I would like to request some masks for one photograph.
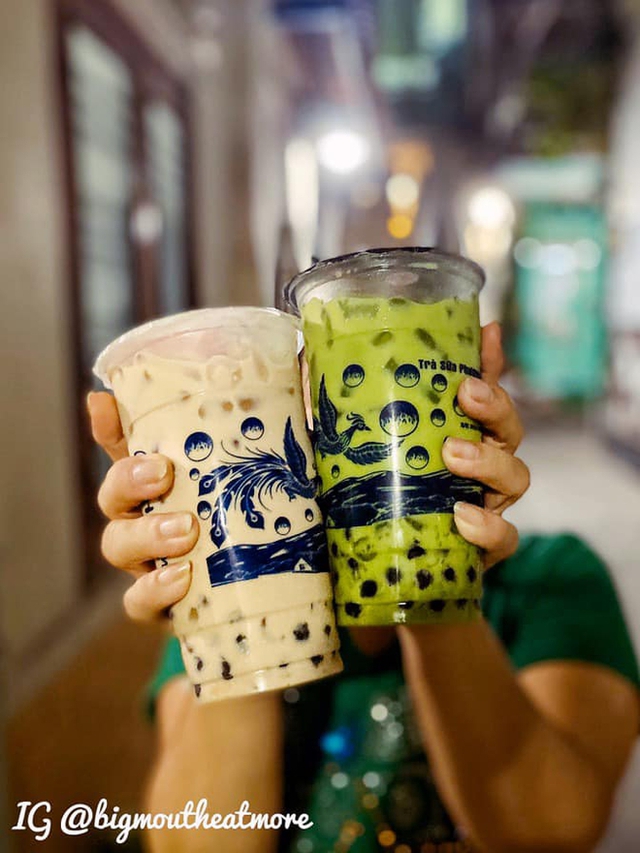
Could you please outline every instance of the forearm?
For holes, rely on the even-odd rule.
[[[467,625],[403,628],[399,631],[405,667],[426,751],[429,755],[441,794],[455,817],[481,848],[497,853],[502,850],[517,853],[528,851],[588,851],[594,842],[603,808],[602,782],[595,766],[569,739],[545,720],[521,689],[504,651],[485,621]]]
[[[176,684],[171,698],[171,714],[165,716],[165,731],[161,732],[161,747],[147,795],[147,810],[152,813],[169,813],[180,811],[190,799],[196,804],[204,797],[208,802],[207,813],[233,814],[246,799],[252,812],[274,813],[282,810],[282,725],[281,698],[276,692],[198,707],[185,683],[183,696],[179,692],[182,685]],[[147,842],[150,853],[197,853],[214,849],[220,853],[271,853],[277,847],[277,833],[264,830],[198,830],[150,832]]]

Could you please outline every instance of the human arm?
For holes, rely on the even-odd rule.
[[[580,658],[589,642],[585,637],[585,620],[573,626],[565,611],[583,607],[585,618],[622,620],[616,608],[603,613],[602,602],[611,600],[611,590],[596,571],[584,581],[595,590],[591,599],[572,578],[577,568],[562,561],[549,567],[551,579],[540,601],[531,600],[529,621],[538,618],[540,640],[535,654],[517,672],[486,621],[463,625],[401,627],[399,633],[405,669],[425,746],[442,796],[455,820],[464,827],[477,847],[492,853],[585,853],[592,850],[608,821],[612,799],[630,753],[640,723],[638,693],[632,681],[615,671],[602,648],[591,648],[586,661]],[[497,518],[529,482],[515,455],[523,431],[506,393],[497,385],[502,363],[494,332],[489,332],[489,353],[483,348],[483,383],[468,383],[459,393],[461,405],[486,428],[487,434],[474,457],[457,456],[445,443],[444,458],[452,472],[477,479],[489,486],[484,510],[473,508],[456,513],[456,524],[465,537],[479,546],[493,545],[486,564],[496,562],[496,554],[510,555],[518,539]],[[465,391],[471,388],[485,392],[475,399]],[[585,565],[589,555],[580,551],[577,562]],[[573,593],[574,602],[560,598]],[[565,606],[553,608],[555,599]]]
[[[170,679],[161,689],[156,701],[157,753],[145,799],[145,810],[155,814],[180,812],[189,800],[208,799],[207,812],[225,814],[236,811],[245,799],[253,812],[279,812],[282,796],[282,718],[280,693],[272,693],[199,706],[184,674]],[[159,571],[152,561],[161,556],[179,557],[191,551],[197,539],[197,527],[189,513],[158,513],[143,516],[138,509],[141,502],[158,498],[169,491],[174,480],[170,461],[160,456],[128,457],[115,402],[109,394],[91,394],[89,408],[94,436],[114,461],[99,492],[99,505],[110,520],[103,535],[103,551],[107,560],[135,578],[124,597],[125,610],[132,619],[165,625],[164,610],[182,598],[189,588],[190,568],[188,561]],[[197,853],[215,848],[220,853],[270,853],[277,848],[277,834],[260,830],[251,831],[161,830],[148,833],[146,837],[151,853]],[[166,529],[169,521],[182,522],[182,533]]]
[[[426,752],[429,756],[441,796],[454,817],[480,849],[497,853],[586,853],[592,850],[608,822],[613,794],[628,760],[640,721],[637,692],[630,682],[606,667],[572,661],[544,661],[515,673],[500,643],[485,620],[468,625],[403,628],[399,631],[406,676],[410,687]]]

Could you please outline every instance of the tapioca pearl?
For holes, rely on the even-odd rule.
[[[311,657],[310,656],[310,660],[315,667],[318,667],[323,660],[324,660],[324,656],[322,654],[318,654]]]
[[[192,607],[189,612],[189,613],[188,617],[190,621],[197,621],[198,617],[198,612],[197,608],[193,607]]]
[[[402,575],[401,571],[395,567],[391,567],[387,569],[385,576],[387,583],[391,586],[395,586],[401,581]]]
[[[350,557],[347,562],[348,565],[351,570],[355,572],[359,569],[359,565],[358,561],[354,558]]]
[[[377,554],[374,541],[369,537],[363,537],[354,543],[354,552],[359,559],[365,562],[369,562],[375,558]]]
[[[194,687],[194,692],[196,697],[199,698],[201,694],[201,689],[202,689],[200,684],[195,684]]]
[[[331,625],[327,624],[324,627],[324,633],[328,636],[331,634],[332,630],[332,629]]]
[[[426,555],[426,550],[419,545],[414,545],[410,547],[407,553],[407,559],[415,559],[422,556]]]
[[[152,376],[150,372],[146,369],[144,369],[143,372],[143,377],[145,381],[150,382],[152,380]]]
[[[357,603],[353,602],[349,602],[344,605],[345,613],[352,618],[356,618],[360,616],[362,609],[361,605]]]
[[[247,637],[243,634],[238,634],[235,639],[235,641],[238,647],[240,652],[244,653],[245,655],[248,651]]]
[[[279,668],[285,668],[289,666],[289,664],[288,662],[284,662],[279,664]]]
[[[192,395],[189,391],[183,389],[179,391],[179,397],[181,401],[186,401],[190,399],[191,399]]]
[[[458,598],[460,599],[456,599],[456,607],[460,610],[464,609],[467,605],[468,603],[468,599],[464,598]]]
[[[336,542],[332,542],[331,547],[331,553],[334,557],[338,557],[339,553],[339,549],[337,544]]]
[[[416,572],[416,581],[420,590],[425,590],[432,584],[433,580],[433,575],[429,571],[421,569]]]
[[[439,613],[443,611],[446,605],[446,601],[439,599],[435,599],[429,602],[429,609],[434,612]]]
[[[255,370],[257,375],[259,379],[263,381],[267,381],[269,377],[269,370],[265,361],[258,353],[254,352],[253,357]]]
[[[260,622],[260,626],[263,628],[266,628],[266,617],[263,617]]]
[[[201,671],[204,667],[204,663],[202,659],[198,657],[195,660],[195,666],[197,671]]]
[[[476,581],[477,577],[477,570],[472,566],[467,569],[467,577],[470,583],[474,583]]]
[[[360,593],[363,598],[370,598],[375,596],[377,592],[377,583],[373,580],[367,580],[362,583],[360,589]]]
[[[451,582],[455,582],[457,578],[454,568],[449,566],[443,572],[443,576],[446,581]]]
[[[381,346],[391,342],[393,339],[393,334],[389,331],[385,330],[377,334],[373,337],[372,342],[373,346]]]
[[[234,409],[233,402],[226,400],[221,403],[221,407],[223,411],[227,412],[231,412]]]
[[[310,633],[308,623],[304,622],[297,625],[292,632],[295,639],[300,642],[308,640]]]
[[[253,410],[256,406],[256,400],[253,398],[243,398],[239,400],[238,404],[241,410],[247,412]]]
[[[222,658],[221,663],[221,674],[223,679],[230,680],[234,677],[231,671],[231,667],[229,663],[226,659]]]

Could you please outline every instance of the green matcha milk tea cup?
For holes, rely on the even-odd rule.
[[[143,514],[190,511],[200,527],[198,542],[186,557],[157,560],[156,569],[191,561],[191,585],[185,597],[171,608],[172,626],[180,642],[185,667],[200,703],[282,688],[330,675],[342,669],[321,513],[316,501],[317,483],[312,449],[308,438],[298,361],[298,323],[293,317],[269,308],[223,308],[197,310],[150,322],[122,336],[101,354],[94,370],[115,395],[130,454],[160,453],[172,460],[175,484],[165,497],[142,507]]]
[[[480,377],[480,334],[478,296],[485,279],[481,268],[464,258],[431,249],[376,249],[326,260],[297,275],[284,289],[288,309],[302,317],[314,423],[313,441],[320,482],[320,504],[323,511],[335,592],[338,624],[388,626],[399,623],[446,623],[472,621],[481,617],[481,552],[457,532],[452,508],[458,500],[481,505],[484,498],[480,484],[452,475],[444,465],[441,449],[447,436],[481,441],[481,428],[458,406],[457,389],[465,377]]]

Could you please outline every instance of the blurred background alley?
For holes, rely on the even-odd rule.
[[[102,798],[135,811],[152,755],[153,733],[142,715],[144,685],[154,667],[162,637],[126,622],[120,604],[127,582],[98,555],[102,520],[94,497],[108,463],[90,439],[84,403],[95,357],[105,344],[135,323],[190,307],[277,303],[282,283],[318,258],[375,246],[432,245],[467,255],[486,269],[482,319],[502,322],[509,362],[504,382],[523,412],[529,433],[520,454],[532,469],[532,488],[510,515],[523,530],[572,530],[585,537],[609,562],[640,655],[640,158],[640,0],[3,0],[0,33],[0,316],[0,356],[7,378],[2,422],[3,472],[0,513],[0,679],[8,737],[0,771],[9,785],[0,827],[0,850],[33,851],[27,833],[6,833],[17,801],[50,798],[55,807]],[[622,789],[612,825],[597,853],[635,853],[640,843],[640,749]],[[51,838],[43,850],[111,850],[101,837]]]

